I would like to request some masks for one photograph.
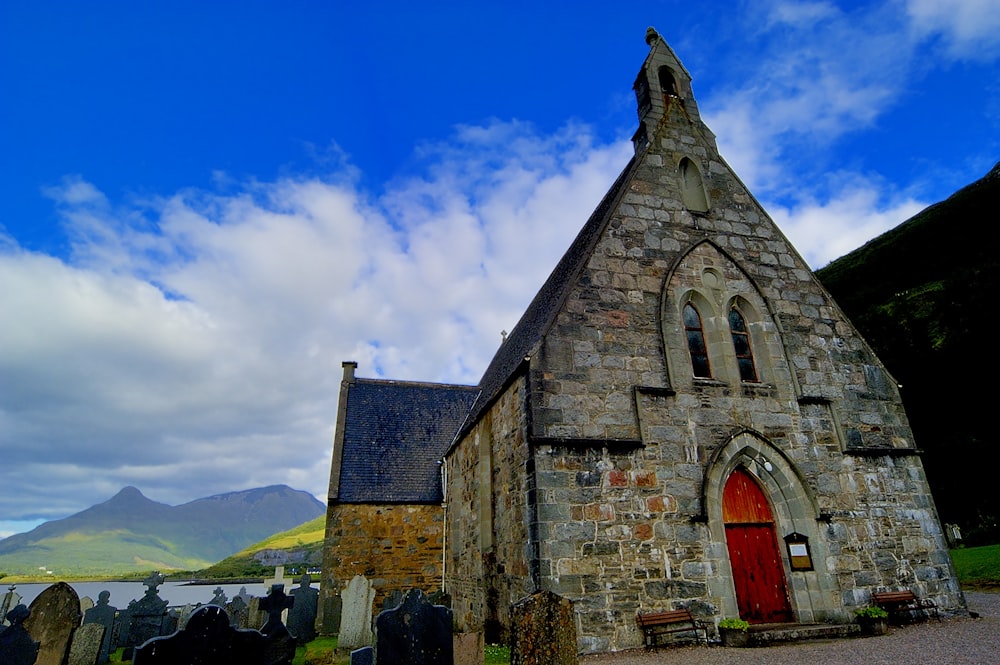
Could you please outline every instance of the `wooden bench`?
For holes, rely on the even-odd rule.
[[[696,640],[703,640],[707,645],[707,630],[704,624],[695,618],[688,609],[665,611],[656,611],[644,613],[637,613],[636,618],[637,625],[642,629],[646,648],[652,649],[663,644],[658,642],[658,638],[665,635],[684,632],[693,633]]]
[[[931,612],[940,621],[940,616],[934,602],[929,599],[919,599],[912,590],[872,592],[872,602],[889,613],[890,619],[897,618],[907,615],[915,619],[919,612],[927,615]]]

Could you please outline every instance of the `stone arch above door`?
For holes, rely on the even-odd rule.
[[[839,617],[843,609],[836,603],[835,580],[826,570],[827,547],[825,533],[826,524],[822,520],[817,500],[798,468],[784,453],[760,434],[751,430],[742,430],[732,436],[716,450],[706,467],[702,489],[702,518],[705,522],[712,548],[722,556],[718,564],[719,574],[710,581],[712,595],[721,599],[722,615],[734,616],[738,614],[732,567],[729,561],[722,505],[724,486],[736,468],[743,468],[756,480],[769,499],[777,537],[781,539],[792,533],[804,535],[809,539],[813,561],[813,570],[805,572],[791,571],[786,552],[781,551],[795,620],[801,622],[823,621]]]

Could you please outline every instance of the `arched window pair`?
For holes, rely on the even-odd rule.
[[[692,303],[688,302],[683,309],[683,318],[684,328],[692,363],[693,375],[698,378],[712,378],[712,374],[705,335],[700,314]],[[734,348],[741,382],[757,382],[758,378],[753,357],[749,333],[745,319],[738,309],[734,306],[729,309],[728,320],[732,343]]]

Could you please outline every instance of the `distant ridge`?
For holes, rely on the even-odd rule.
[[[199,570],[268,537],[314,519],[325,512],[325,506],[310,494],[281,484],[267,487],[213,495],[176,506],[152,501],[133,486],[125,487],[111,498],[64,519],[47,522],[26,533],[14,535],[0,541],[0,575],[36,576],[51,571],[53,575],[73,576],[125,574],[150,570]]]

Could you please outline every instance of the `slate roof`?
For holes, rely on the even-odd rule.
[[[533,354],[551,325],[593,251],[618,203],[640,162],[641,152],[633,156],[558,263],[492,360],[480,381],[480,392],[457,436],[461,438],[477,421],[504,389],[526,358]]]
[[[440,503],[443,499],[438,461],[443,457],[479,391],[477,387],[365,379],[358,379],[348,388],[338,498],[341,503]]]

